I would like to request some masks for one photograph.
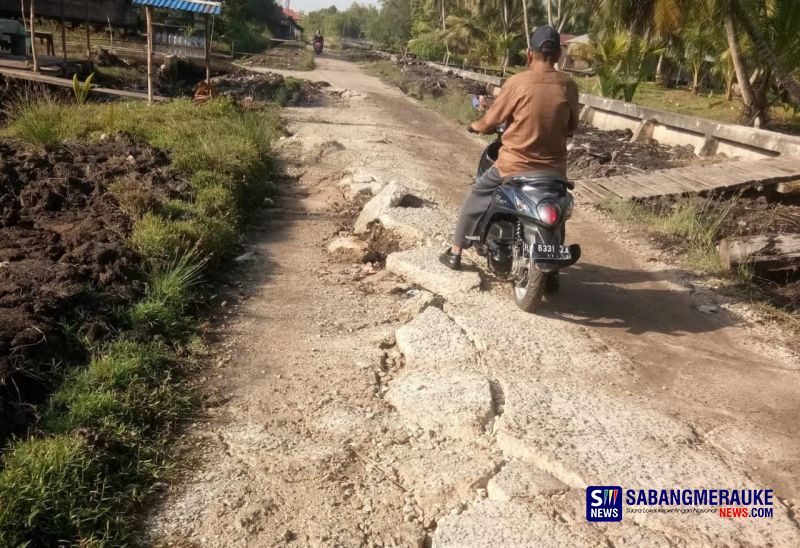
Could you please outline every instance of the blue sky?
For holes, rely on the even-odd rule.
[[[333,5],[340,9],[347,9],[353,2],[353,0],[291,0],[290,5],[291,9],[298,11],[306,11],[306,12],[329,7]],[[359,4],[366,4],[377,5],[379,0],[360,0]],[[283,6],[283,2],[279,0],[279,4]]]

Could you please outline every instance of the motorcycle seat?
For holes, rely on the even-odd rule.
[[[546,172],[534,172],[530,173],[524,173],[508,176],[503,179],[503,184],[519,186],[527,185],[530,186],[547,186],[556,185],[563,186],[570,190],[574,189],[574,183],[559,174]]]

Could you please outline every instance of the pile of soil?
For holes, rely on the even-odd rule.
[[[302,67],[302,58],[305,52],[310,51],[302,47],[286,47],[276,47],[268,50],[263,53],[249,55],[239,61],[241,65],[269,68],[297,70],[304,70],[308,67]]]
[[[319,90],[324,84],[295,79],[290,86],[282,75],[274,73],[255,73],[244,70],[239,70],[234,72],[212,78],[212,83],[217,93],[228,96],[239,102],[250,101],[268,102],[281,99],[281,103],[285,100],[287,105],[294,106],[307,103],[319,95]],[[286,97],[280,96],[286,93]]]
[[[670,146],[662,145],[653,140],[646,143],[631,142],[632,132],[628,130],[601,131],[588,124],[582,123],[571,141],[568,159],[570,177],[576,179],[586,178],[607,177],[681,167],[699,161],[691,146]]]
[[[20,432],[29,421],[30,406],[43,400],[49,390],[48,382],[56,372],[62,373],[69,364],[85,358],[79,339],[101,337],[112,328],[115,306],[129,301],[140,294],[139,258],[125,243],[133,222],[109,191],[109,184],[124,185],[127,180],[141,196],[149,192],[170,196],[181,195],[180,184],[169,167],[170,159],[163,151],[132,143],[129,139],[120,137],[87,146],[74,145],[47,152],[33,151],[12,142],[0,141],[0,447],[9,434]]]
[[[418,99],[428,96],[437,97],[444,95],[449,90],[455,90],[467,94],[487,94],[486,85],[465,80],[450,72],[443,72],[423,64],[410,62],[402,65],[401,72],[403,76],[403,83],[400,87],[406,93]]]

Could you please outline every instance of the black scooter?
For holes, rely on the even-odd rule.
[[[565,224],[574,211],[574,200],[569,191],[574,189],[574,183],[556,174],[531,173],[508,177],[494,192],[492,203],[479,222],[472,240],[478,254],[486,257],[490,271],[498,277],[512,282],[514,300],[519,307],[527,312],[535,310],[546,290],[553,291],[558,290],[558,271],[576,263],[580,259],[581,251],[579,244],[565,245]],[[482,155],[477,173],[479,177],[494,164],[502,143],[502,128],[497,131],[498,138],[487,146]]]
[[[323,42],[319,41],[315,41],[313,44],[313,49],[316,55],[321,55],[323,51]]]

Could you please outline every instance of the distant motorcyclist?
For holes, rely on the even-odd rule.
[[[541,26],[530,34],[530,48],[527,53],[530,70],[518,74],[508,79],[501,89],[501,93],[480,121],[473,123],[468,130],[474,133],[491,133],[500,125],[507,124],[498,157],[494,165],[475,181],[466,199],[455,229],[454,244],[440,256],[440,262],[453,269],[460,269],[462,249],[470,247],[472,235],[481,217],[491,203],[494,190],[505,178],[515,174],[536,172],[553,173],[566,177],[567,139],[577,128],[579,111],[577,85],[570,77],[554,68],[561,54],[560,35],[553,26]]]
[[[313,38],[313,48],[314,52],[318,55],[322,53],[324,45],[324,39],[319,30],[318,29]]]

